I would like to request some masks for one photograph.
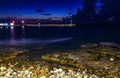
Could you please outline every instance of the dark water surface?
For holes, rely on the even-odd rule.
[[[71,27],[20,27],[14,26],[16,27],[1,27],[0,30],[0,44],[8,45],[19,44],[26,44],[43,46],[52,47],[54,49],[56,46],[60,48],[61,47],[66,48],[66,47],[70,49],[74,47],[79,47],[80,44],[88,43],[92,43],[107,42],[114,42],[120,44],[120,27],[111,26],[113,27],[106,26],[108,27],[100,26],[87,26]]]

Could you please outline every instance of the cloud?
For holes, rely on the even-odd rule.
[[[60,17],[53,17],[57,19],[58,18]]]
[[[34,12],[36,12],[40,13],[44,11],[40,9],[39,9]]]
[[[48,13],[44,13],[46,14],[42,14],[40,15],[49,16],[53,14]]]

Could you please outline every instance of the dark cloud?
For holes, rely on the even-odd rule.
[[[42,14],[40,15],[49,16],[53,14],[48,13],[44,13],[46,14]]]
[[[40,9],[38,10],[34,11],[40,13],[44,11]]]
[[[71,12],[67,13],[70,15],[73,13]]]
[[[60,18],[58,17],[53,17],[56,18]]]

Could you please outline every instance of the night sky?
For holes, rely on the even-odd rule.
[[[82,6],[83,0],[0,0],[0,15],[1,17],[8,16],[26,17],[37,18],[42,17],[40,18],[56,17],[61,17],[68,16],[68,14],[71,10],[74,14],[78,8],[82,8],[83,4]],[[40,10],[39,9],[43,11],[40,13],[36,12],[36,10]]]

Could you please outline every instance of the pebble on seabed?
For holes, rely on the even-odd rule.
[[[47,77],[52,78],[100,78],[98,77],[97,76],[93,74],[94,75],[88,75],[86,71],[84,71],[80,72],[79,70],[75,71],[71,69],[65,70],[64,70],[61,68],[53,68],[53,70],[48,70],[46,67],[45,70],[46,71],[48,72],[46,73],[50,75]],[[35,78],[32,76],[37,74],[33,72],[32,71],[34,67],[32,67],[32,70],[30,66],[28,69],[23,69],[16,71],[9,67],[7,70],[6,66],[1,66],[0,69],[0,78]],[[43,75],[39,77],[41,78],[47,78],[46,75],[47,74],[43,74]]]
[[[110,58],[110,61],[114,61],[114,59],[112,58]]]
[[[0,66],[0,71],[5,71],[7,69],[6,66],[2,66],[1,68]]]

